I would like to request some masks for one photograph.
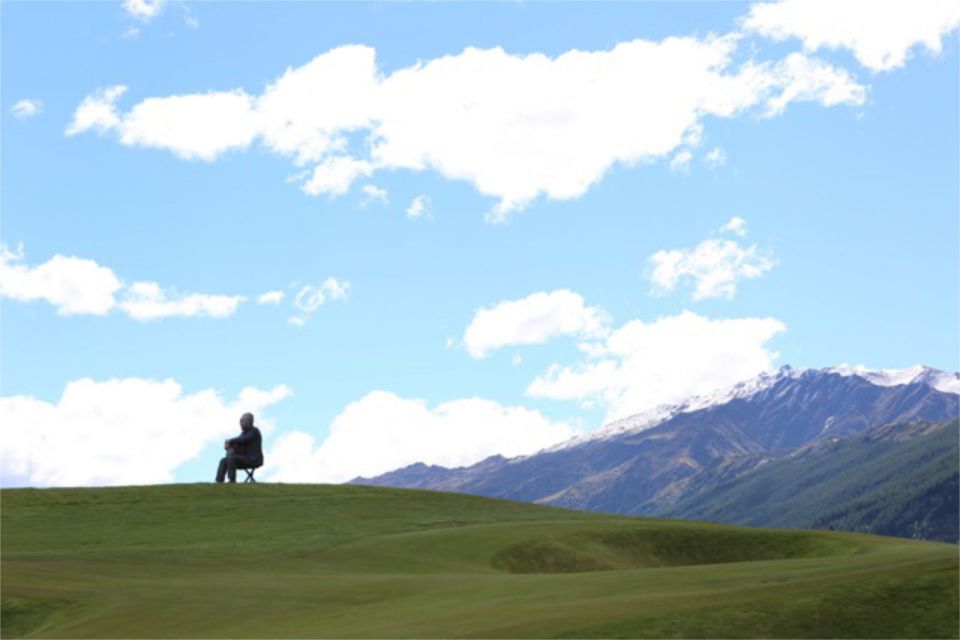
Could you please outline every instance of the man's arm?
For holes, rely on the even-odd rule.
[[[245,444],[254,439],[254,430],[252,428],[248,430],[243,432],[238,436],[230,439],[226,442],[230,445]]]

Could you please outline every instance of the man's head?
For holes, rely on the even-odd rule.
[[[254,422],[254,418],[253,414],[248,412],[243,414],[240,419],[240,425],[242,430],[247,430],[253,427]]]

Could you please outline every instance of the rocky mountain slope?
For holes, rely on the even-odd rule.
[[[724,391],[628,418],[535,454],[511,459],[495,456],[468,467],[454,469],[416,464],[373,478],[356,478],[352,483],[456,491],[582,509],[638,515],[664,513],[683,500],[741,476],[790,452],[821,442],[831,442],[864,433],[879,426],[917,422],[944,423],[958,416],[958,375],[921,367],[892,372],[872,372],[847,368],[819,369],[782,368],[773,374],[765,374]]]

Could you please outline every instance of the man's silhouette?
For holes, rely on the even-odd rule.
[[[229,476],[229,482],[236,483],[236,469],[241,468],[257,468],[263,464],[263,456],[261,446],[261,433],[254,425],[254,415],[246,412],[240,419],[240,425],[242,432],[239,436],[225,441],[226,456],[220,460],[215,482],[223,483],[225,476]]]

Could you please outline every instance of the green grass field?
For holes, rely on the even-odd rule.
[[[178,485],[100,489],[2,490],[2,637],[528,637],[958,637],[958,546],[843,533],[753,529],[691,522],[608,516],[456,494],[343,485]]]

